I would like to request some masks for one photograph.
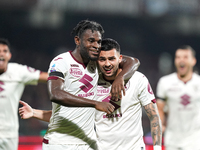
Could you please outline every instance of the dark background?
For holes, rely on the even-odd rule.
[[[105,31],[105,36],[117,40],[121,46],[122,54],[138,58],[141,64],[138,70],[147,76],[155,94],[156,92],[156,85],[160,77],[175,71],[173,63],[174,55],[175,50],[181,45],[191,45],[196,51],[196,56],[198,61],[200,57],[200,15],[200,2],[197,0],[144,0],[109,0],[105,1],[101,0],[87,0],[83,1],[61,0],[54,1],[52,0],[0,0],[0,36],[8,39],[11,44],[12,60],[10,61],[28,65],[43,71],[47,71],[50,61],[58,54],[75,48],[74,40],[70,33],[79,21],[86,19],[93,20],[100,23],[103,27]],[[37,86],[27,86],[22,97],[23,100],[29,103],[32,107],[42,109],[51,109],[51,104],[48,97],[46,84],[40,84]],[[20,123],[19,135],[40,135],[43,130],[47,129],[47,123],[33,119],[25,120],[19,119]],[[143,119],[143,126],[145,135],[150,132],[149,120],[144,112]],[[198,73],[199,64],[197,60],[196,70]]]

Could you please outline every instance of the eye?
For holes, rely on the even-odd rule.
[[[105,62],[105,58],[99,58],[99,61],[103,62],[104,60]]]

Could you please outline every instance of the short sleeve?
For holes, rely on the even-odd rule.
[[[48,70],[49,78],[56,77],[60,78],[64,80],[64,76],[66,75],[66,70],[67,64],[65,60],[62,55],[58,55],[60,56],[55,57],[51,62]]]
[[[152,89],[150,84],[148,80],[145,76],[143,76],[138,83],[139,83],[138,90],[139,90],[138,95],[138,97],[142,105],[144,106],[152,102],[155,102],[155,97]]]
[[[24,84],[37,85],[39,79],[40,73],[41,71],[31,67],[25,65],[21,65],[19,64],[20,69],[18,70],[20,70],[20,74],[22,74],[22,82],[26,83]]]

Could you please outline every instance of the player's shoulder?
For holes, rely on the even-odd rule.
[[[141,78],[146,77],[142,72],[136,71],[135,72],[133,76],[135,78]]]
[[[25,66],[26,65],[24,65],[17,63],[13,62],[9,62],[8,64],[8,68],[15,68],[16,70]]]
[[[142,80],[147,80],[147,78],[142,72],[136,71],[135,72],[131,78],[131,80],[134,80],[134,82],[138,82],[136,81],[140,82]]]
[[[53,61],[61,60],[64,59],[68,59],[66,58],[71,57],[71,53],[70,55],[71,52],[69,51],[67,52],[66,52],[59,54],[53,58]]]
[[[194,72],[193,74],[193,78],[196,80],[200,80],[200,75]]]

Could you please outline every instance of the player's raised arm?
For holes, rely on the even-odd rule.
[[[122,70],[115,79],[113,83],[112,84],[111,92],[112,98],[113,100],[117,101],[122,98],[122,91],[124,96],[125,95],[124,80],[127,80],[132,77],[132,76],[138,68],[140,65],[139,59],[128,56],[123,55],[122,60],[119,67],[123,69]]]

